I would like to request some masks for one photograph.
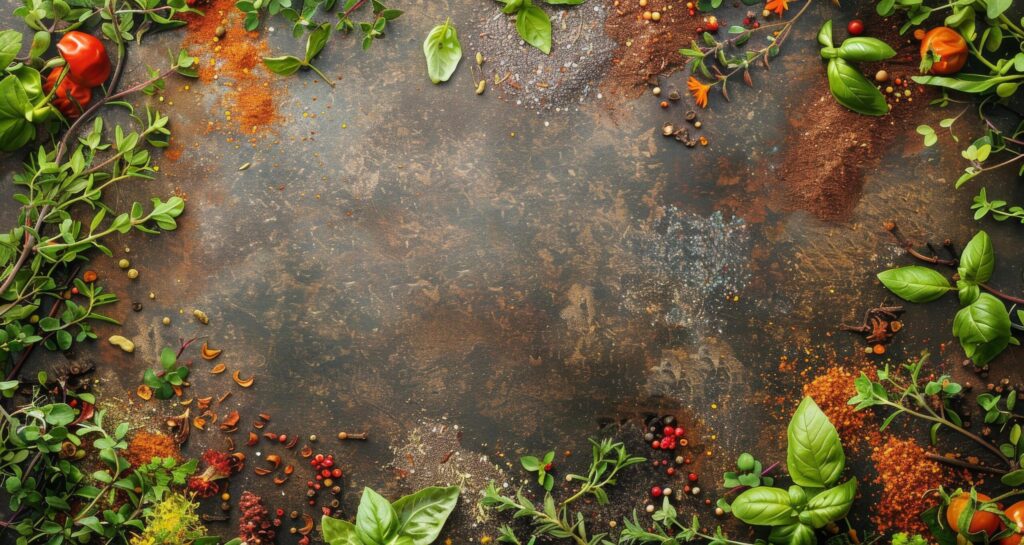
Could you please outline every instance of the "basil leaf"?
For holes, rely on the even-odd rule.
[[[830,523],[841,519],[846,516],[852,505],[856,491],[856,479],[851,479],[845,483],[824,491],[813,497],[807,504],[804,510],[798,515],[801,522],[816,529],[820,529]]]
[[[888,113],[888,107],[884,98],[880,91],[855,68],[842,59],[831,59],[828,64],[827,73],[830,90],[839,103],[852,111],[866,115],[882,116]]]
[[[845,455],[836,429],[812,398],[805,397],[792,417],[787,430],[788,445],[787,452],[787,466],[793,481],[799,485],[810,488],[822,488],[830,486],[837,480],[845,464]]]
[[[984,366],[1004,351],[1011,341],[1012,337],[1007,337],[998,339],[985,343],[965,343],[961,340],[961,345],[969,359],[971,359],[976,366]]]
[[[524,0],[506,0],[506,5],[502,8],[502,12],[506,14],[512,14],[517,12],[523,6]]]
[[[21,82],[17,77],[10,75],[0,81],[0,150],[11,151],[18,149],[28,142],[35,134],[35,127],[25,118],[25,112],[32,107],[28,100]]]
[[[321,531],[324,542],[330,545],[361,545],[355,530],[355,526],[351,523],[347,521],[324,516],[321,523]]]
[[[586,2],[586,0],[544,0],[547,4],[554,5],[578,5],[582,4]]]
[[[411,495],[405,496],[396,501],[393,506],[398,516],[398,535],[411,538],[413,545],[429,545],[436,540],[440,532],[455,506],[459,497],[460,488],[456,486],[450,487],[431,487],[425,488]]]
[[[991,240],[985,231],[979,231],[967,244],[962,253],[958,270],[959,276],[965,281],[980,284],[988,282],[993,272],[995,263],[994,252]]]
[[[1013,4],[1013,0],[986,0],[986,4],[987,8],[986,13],[988,19],[996,19]],[[993,28],[999,28],[993,25]]]
[[[908,266],[887,270],[880,273],[876,276],[888,289],[901,298],[914,303],[926,303],[940,298],[951,290],[950,282],[940,273],[932,269],[921,266]]]
[[[21,33],[13,30],[4,30],[0,32],[0,69],[5,69],[14,59],[20,51],[23,37]]]
[[[548,15],[540,8],[527,2],[518,12],[516,18],[516,28],[521,38],[528,43],[546,54],[550,54],[551,46],[551,24]]]
[[[303,64],[302,60],[289,55],[264,58],[263,61],[266,67],[275,74],[286,76],[296,73]]]
[[[791,507],[789,493],[785,490],[778,488],[761,486],[749,489],[740,494],[731,505],[733,516],[750,525],[777,526],[791,524],[797,515],[795,510]]]
[[[953,334],[959,338],[962,344],[977,344],[993,342],[1002,339],[1008,341],[1010,335],[1011,323],[1005,304],[990,293],[981,293],[977,299],[970,305],[959,310],[954,319]]]
[[[428,35],[423,44],[423,49],[427,64],[429,77],[433,83],[437,84],[448,80],[454,72],[462,56],[461,46],[459,42],[456,28],[448,20],[444,24],[434,27]]]
[[[833,47],[833,43],[832,20],[830,19],[825,22],[819,30],[817,37],[819,44],[825,47]]]
[[[540,460],[534,456],[523,456],[520,460],[522,467],[526,470],[532,472],[539,470],[541,467]]]
[[[838,54],[840,58],[850,61],[881,61],[895,56],[896,52],[889,45],[882,41],[875,38],[865,37],[853,37],[845,40],[838,49]]]
[[[396,534],[398,523],[396,511],[387,500],[369,488],[364,488],[357,512],[355,527],[356,533],[360,541],[365,545],[386,545]]]
[[[27,100],[33,101],[41,97],[43,93],[42,81],[39,71],[27,65],[22,65],[14,70],[10,70],[10,73],[17,77],[21,83],[26,95]]]
[[[330,36],[331,28],[329,24],[322,24],[310,33],[307,39],[305,51],[305,64],[311,62],[324,48]]]
[[[784,526],[780,526],[772,528],[768,541],[774,545],[814,545],[816,541],[813,529],[806,525],[799,523],[794,523]]]

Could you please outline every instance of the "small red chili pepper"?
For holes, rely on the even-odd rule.
[[[91,101],[92,97],[92,92],[90,88],[78,84],[66,76],[58,83],[62,72],[61,68],[56,68],[49,73],[44,83],[44,91],[49,94],[57,84],[51,103],[61,114],[70,119],[78,118]]]
[[[103,43],[95,36],[79,31],[70,31],[65,34],[57,44],[57,48],[69,67],[69,77],[78,84],[91,88],[98,86],[105,82],[111,73],[111,65]]]

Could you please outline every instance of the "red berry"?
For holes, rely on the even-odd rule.
[[[320,463],[318,462],[322,462],[324,460],[324,456],[322,454],[318,454],[314,457],[314,461]]]
[[[333,458],[328,458],[323,462],[323,466],[329,468],[333,466],[334,464]]]
[[[544,470],[549,472],[552,468],[552,464],[550,463],[549,463],[544,466]]]
[[[759,22],[755,21],[752,25],[753,28],[759,28],[760,26]]]
[[[76,295],[79,294],[79,290],[76,286],[71,289],[71,293]]]
[[[322,475],[318,474],[315,477],[315,478],[317,481],[321,481],[323,479]]]
[[[661,445],[660,441],[656,440],[654,441],[653,441],[651,445],[653,449],[658,449],[662,446]]]
[[[675,474],[675,468],[671,467],[668,467],[666,471],[667,475],[672,476]]]
[[[688,480],[692,482],[696,482],[698,479],[698,475],[695,473],[689,473],[688,476]]]
[[[285,434],[283,434],[278,437],[279,442],[282,443],[282,444],[287,442],[287,435]]]
[[[314,489],[316,490],[320,490],[322,488],[321,485],[322,484],[317,483],[314,485]]]
[[[307,481],[307,487],[312,488],[314,486],[314,482],[311,480],[309,481]]]
[[[849,34],[853,36],[858,36],[864,33],[865,27],[863,21],[858,19],[854,19],[849,22],[847,28]]]
[[[342,471],[340,468],[336,468],[332,470],[331,474],[334,478],[338,478],[342,477]]]
[[[651,495],[656,498],[661,496],[662,495],[662,491],[661,487],[656,486],[651,488]]]
[[[663,434],[666,436],[670,436],[673,434],[674,428],[671,426],[665,426],[663,430]]]
[[[277,516],[280,517],[284,516],[284,511],[282,508],[278,508],[276,511]]]
[[[704,32],[704,28],[699,26],[700,27],[697,27],[695,31],[697,34],[701,34]]]
[[[320,473],[322,477],[327,478],[331,477],[331,470],[327,469],[323,469]]]
[[[73,399],[69,401],[68,405],[73,408],[76,408],[78,405],[78,401],[77,399]]]
[[[677,427],[674,431],[674,435],[678,437],[683,435],[685,434],[685,430],[681,427]]]

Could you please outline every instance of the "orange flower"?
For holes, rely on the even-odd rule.
[[[708,101],[708,94],[711,86],[703,83],[694,77],[690,76],[687,82],[687,86],[689,91],[693,96],[697,105],[703,108],[706,108]]]
[[[768,0],[765,5],[766,10],[775,12],[779,16],[783,15],[784,11],[788,10],[788,0]]]

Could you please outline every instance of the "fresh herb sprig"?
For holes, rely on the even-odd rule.
[[[537,476],[537,481],[545,490],[550,492],[553,488],[554,484],[554,478],[550,472],[551,466],[555,455],[554,451],[550,451],[541,458],[533,456],[524,456],[520,458],[520,463],[525,470],[535,473]]]
[[[568,480],[582,483],[577,492],[558,504],[550,492],[546,491],[539,507],[519,489],[514,496],[503,496],[491,482],[486,489],[479,505],[501,512],[512,511],[515,518],[529,518],[533,531],[529,544],[539,537],[549,537],[555,539],[571,539],[578,545],[613,545],[605,533],[589,534],[582,514],[569,510],[572,504],[587,495],[593,495],[600,505],[608,503],[607,487],[615,484],[622,470],[645,461],[642,457],[629,456],[622,442],[614,442],[610,439],[596,440],[591,438],[591,461],[586,475],[568,475]],[[510,527],[503,526],[500,541],[514,545],[522,544]]]
[[[327,516],[322,517],[321,530],[324,542],[330,545],[429,545],[435,541],[458,501],[460,490],[458,486],[445,487],[428,487],[398,499],[393,503],[369,488],[364,488],[354,523]]]
[[[968,243],[958,258],[946,259],[925,256],[915,251],[900,235],[894,224],[890,224],[890,230],[912,256],[933,264],[941,264],[956,268],[955,288],[944,275],[933,269],[922,266],[906,266],[887,270],[878,274],[879,280],[898,297],[913,303],[929,303],[953,292],[957,293],[961,307],[953,319],[953,333],[958,339],[967,356],[978,366],[986,365],[1010,345],[1018,345],[1019,341],[1012,335],[1013,324],[1004,300],[1016,304],[1024,303],[1024,300],[1004,294],[988,285],[995,267],[995,253],[990,237],[983,231],[979,231]],[[1017,318],[1024,318],[1019,312]]]
[[[161,352],[159,360],[162,370],[159,374],[151,368],[147,368],[144,373],[143,383],[150,388],[157,399],[167,400],[175,396],[175,388],[181,388],[184,384],[189,375],[190,370],[188,366],[179,364],[178,360],[185,349],[193,343],[195,339],[182,342],[177,351],[169,347],[164,347]]]
[[[846,108],[863,115],[881,116],[887,114],[889,110],[885,98],[875,85],[862,74],[852,62],[872,62],[886,60],[897,54],[887,43],[872,37],[849,37],[836,47],[833,40],[832,21],[828,20],[823,25],[816,36],[821,47],[821,57],[828,60],[826,72],[830,90],[835,99]]]
[[[550,54],[552,43],[552,27],[550,18],[546,12],[530,0],[496,0],[504,5],[502,12],[509,15],[515,15],[515,26],[520,37],[527,43],[546,54]],[[587,0],[542,0],[548,5],[581,5]]]

